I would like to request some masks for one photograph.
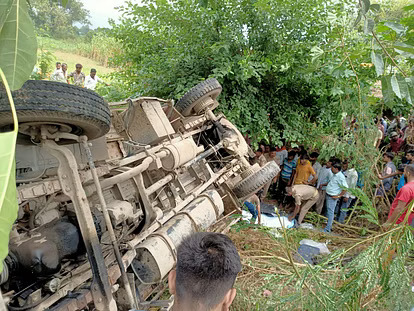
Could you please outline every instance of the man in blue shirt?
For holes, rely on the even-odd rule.
[[[295,175],[297,163],[294,158],[296,153],[293,151],[289,151],[288,156],[289,157],[285,158],[281,168],[279,182],[278,193],[278,197],[279,201],[284,203],[286,196],[286,187],[291,185],[292,183],[293,176]]]
[[[343,188],[348,188],[345,176],[341,171],[342,168],[340,163],[334,163],[331,169],[333,174],[333,175],[328,184],[326,188],[326,203],[328,222],[324,230],[326,233],[331,231],[334,218],[335,208],[337,204],[339,199],[346,194],[346,190]]]

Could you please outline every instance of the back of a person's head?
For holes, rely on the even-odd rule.
[[[334,168],[339,170],[340,172],[342,168],[342,166],[340,162],[336,162],[331,166]]]
[[[310,154],[310,158],[315,158],[315,159],[319,157],[319,153],[317,152],[313,152]]]
[[[218,233],[200,232],[191,235],[183,240],[178,248],[177,255],[176,280],[175,284],[177,300],[186,305],[194,306],[194,310],[211,310],[218,305],[233,286],[238,273],[241,271],[241,264],[239,255],[235,246],[229,237]]]

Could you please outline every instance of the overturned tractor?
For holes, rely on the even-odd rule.
[[[257,165],[251,166],[248,160],[250,150],[237,128],[221,114],[213,114],[222,86],[214,79],[209,79],[192,88],[174,105],[173,101],[147,97],[126,101],[127,108],[113,105],[112,109],[94,92],[74,86],[48,81],[29,81],[13,94],[19,120],[19,134],[16,152],[17,186],[19,209],[17,220],[10,235],[9,251],[0,279],[1,289],[10,310],[80,310],[92,305],[98,310],[126,310],[140,307],[175,265],[176,248],[184,237],[196,231],[205,230],[239,208],[242,199],[254,193],[278,174],[278,167],[273,161],[261,168]],[[0,131],[6,131],[13,125],[9,105],[4,90],[0,88]]]

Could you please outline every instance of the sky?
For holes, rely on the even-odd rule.
[[[80,0],[84,5],[84,7],[90,11],[92,27],[90,28],[105,27],[109,27],[108,19],[111,18],[115,20],[119,19],[120,13],[114,7],[120,6],[120,5],[124,4],[125,0]]]

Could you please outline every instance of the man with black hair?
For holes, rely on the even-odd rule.
[[[317,188],[319,193],[319,197],[317,202],[316,203],[316,213],[321,214],[325,202],[326,192],[326,187],[328,184],[333,175],[331,168],[333,163],[335,162],[335,158],[330,158],[326,163],[321,169],[318,176]]]
[[[317,160],[318,156],[319,158],[319,153],[315,152],[312,152],[309,157],[310,159],[310,161],[315,172],[317,177],[319,178],[319,173],[322,167],[322,166]],[[308,182],[310,182],[312,181],[312,177],[310,176],[308,180]]]
[[[263,154],[263,150],[259,148],[255,153],[255,157],[252,162],[253,162],[254,165],[256,163],[259,164],[261,168],[262,167],[268,162]]]
[[[67,77],[72,77],[73,79],[73,84],[77,86],[82,87],[84,86],[85,76],[85,75],[82,71],[83,65],[78,63],[78,64],[75,65],[75,71],[71,72]]]
[[[279,167],[280,163],[279,159],[276,154],[276,148],[272,146],[270,149],[270,152],[267,154],[265,154],[265,157],[268,163],[269,162],[274,161]],[[268,192],[271,185],[275,183],[276,183],[277,180],[279,175],[272,180],[267,183],[264,187],[262,198],[266,198]]]
[[[296,172],[293,183],[295,185],[301,184],[310,185],[315,185],[317,180],[317,176],[315,171],[309,161],[309,157],[306,153],[301,155],[300,156],[300,160],[298,164],[297,165]]]
[[[327,215],[328,221],[326,226],[324,230],[326,233],[331,231],[334,218],[335,210],[338,200],[346,194],[346,190],[343,188],[348,188],[348,186],[345,177],[341,171],[342,168],[340,163],[334,163],[331,169],[333,174],[333,175],[328,184],[326,188],[326,201]]]
[[[110,85],[106,83],[100,78],[96,75],[96,69],[92,68],[89,75],[85,78],[85,85],[84,83],[85,88],[92,90],[95,90],[96,86],[98,82],[101,83],[106,84],[104,85],[108,86]]]
[[[402,163],[400,164],[395,172],[391,174],[383,176],[384,178],[389,178],[394,177],[398,175],[401,175],[397,188],[397,193],[405,184],[404,169],[406,165],[414,163],[414,150],[410,150],[406,152],[405,157],[402,158]],[[381,177],[383,177],[382,176],[378,176]]]
[[[207,232],[197,232],[185,238],[178,247],[177,256],[177,264],[176,269],[171,271],[168,278],[170,292],[174,295],[174,304],[171,311],[224,311],[228,310],[236,295],[236,289],[233,288],[236,278],[242,267],[239,255],[235,246],[229,237],[223,234]]]
[[[344,223],[348,210],[352,208],[357,198],[351,193],[347,192],[340,202],[338,206],[339,215],[338,218],[338,222]],[[349,189],[355,189],[357,184],[358,179],[358,175],[357,171],[353,168],[349,168],[349,164],[348,160],[344,160],[342,164],[342,172],[344,175]]]
[[[288,152],[288,157],[284,159],[281,169],[278,188],[278,197],[279,203],[283,203],[285,200],[286,191],[286,187],[291,186],[296,170],[295,151],[294,152],[293,150]]]
[[[54,81],[58,81],[60,76],[62,75],[62,73],[61,62],[56,62],[56,68],[52,74],[51,73],[50,80]]]
[[[396,167],[394,163],[392,162],[395,155],[391,152],[387,152],[383,155],[383,159],[386,164],[384,168],[383,173],[378,176],[381,181],[381,183],[377,188],[376,195],[379,196],[383,196],[387,193],[388,193],[391,188],[393,181],[394,177],[388,177],[392,175],[396,172]],[[385,194],[384,192],[385,189]]]

